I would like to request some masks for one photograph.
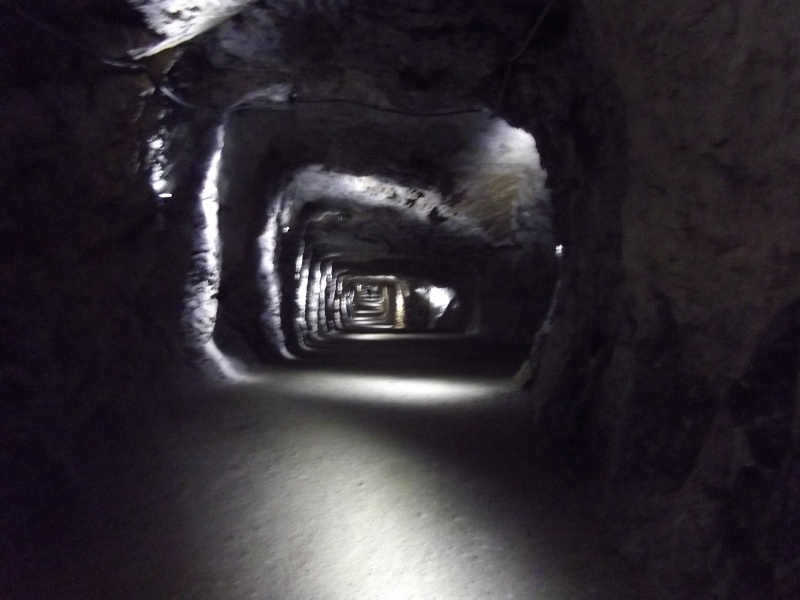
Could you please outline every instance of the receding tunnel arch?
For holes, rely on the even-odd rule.
[[[299,281],[309,281],[301,269],[324,264],[361,262],[363,268],[381,264],[401,273],[408,261],[433,283],[454,280],[469,300],[471,330],[497,337],[518,337],[517,342],[529,343],[547,308],[557,272],[549,195],[533,138],[483,110],[437,116],[385,114],[360,107],[297,107],[291,105],[272,110],[241,110],[230,113],[223,126],[219,179],[219,243],[221,258],[218,322],[215,337],[223,348],[250,346],[262,360],[300,351],[296,309]],[[522,303],[533,309],[525,314],[508,315]]]

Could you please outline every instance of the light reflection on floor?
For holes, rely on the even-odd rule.
[[[281,438],[282,455],[293,457],[263,483],[269,513],[280,513],[274,535],[284,549],[286,561],[301,567],[291,581],[296,597],[343,599],[350,598],[439,598],[443,600],[492,597],[518,597],[513,595],[497,595],[501,582],[518,580],[518,564],[499,562],[495,553],[508,543],[467,514],[462,505],[471,501],[470,497],[452,497],[452,482],[434,465],[426,464],[424,453],[405,451],[390,439],[386,440],[333,418],[299,432],[289,432]],[[299,446],[305,449],[299,455],[292,452]],[[514,582],[507,594],[518,591]]]
[[[449,405],[462,405],[490,400],[494,395],[514,389],[511,382],[491,380],[436,377],[415,375],[363,373],[356,375],[328,370],[315,370],[310,377],[298,377],[295,373],[275,375],[271,373],[260,378],[258,385],[269,387],[270,393],[299,394],[313,398],[317,401],[378,404],[415,405],[421,408],[428,408]]]
[[[240,590],[229,598],[456,600],[511,598],[531,600],[600,598],[607,563],[584,544],[577,556],[573,545],[588,533],[581,523],[570,523],[568,532],[551,515],[542,520],[543,492],[531,487],[531,470],[520,464],[515,445],[504,440],[503,434],[519,428],[487,408],[486,401],[512,389],[509,382],[476,378],[460,380],[303,371],[267,374],[261,382],[222,388],[212,398],[214,427],[200,434],[193,427],[174,472],[188,471],[197,454],[188,454],[192,444],[209,444],[201,477],[214,485],[201,485],[186,529],[200,533],[207,546],[204,558],[213,580]],[[237,431],[236,441],[218,435],[220,429]],[[222,421],[218,409],[223,404],[231,411]]]
[[[217,600],[261,599],[300,600],[464,600],[517,598],[523,600],[634,600],[635,588],[614,562],[599,529],[587,515],[575,490],[531,460],[521,406],[506,394],[512,387],[507,381],[466,375],[459,379],[285,369],[269,372],[256,381],[226,384],[187,405],[173,420],[156,456],[108,491],[104,506],[71,521],[88,527],[87,544],[67,538],[58,562],[30,595],[7,596],[11,600],[34,598]]]

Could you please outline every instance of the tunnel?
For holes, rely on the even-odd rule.
[[[0,333],[0,599],[105,599],[469,600],[481,598],[576,600],[788,600],[800,595],[800,4],[748,0],[588,2],[576,0],[1,0],[0,5],[0,184]]]
[[[479,109],[456,114],[388,115],[379,109],[294,101],[291,120],[287,120],[283,105],[241,108],[226,117],[217,134],[219,146],[207,177],[206,220],[210,247],[218,248],[219,286],[211,342],[246,361],[246,354],[267,362],[273,357],[308,358],[311,344],[321,350],[335,333],[350,338],[357,328],[368,334],[388,325],[391,332],[446,332],[487,340],[483,345],[516,346],[524,353],[549,306],[558,272],[549,195],[532,136]],[[385,307],[376,306],[369,321],[367,288],[384,299]]]

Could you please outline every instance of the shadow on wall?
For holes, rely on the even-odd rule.
[[[213,124],[194,114],[190,123],[180,111],[165,110],[158,98],[142,98],[140,84],[127,73],[100,71],[93,59],[79,56],[64,62],[62,44],[42,35],[34,48],[28,44],[13,45],[21,32],[30,32],[25,23],[4,16],[2,29],[15,32],[0,42],[11,62],[43,61],[60,66],[45,72],[32,94],[29,81],[8,75],[0,104],[5,122],[3,134],[16,150],[3,154],[4,200],[0,209],[0,224],[5,232],[0,273],[0,332],[5,340],[15,340],[2,349],[0,379],[0,505],[16,505],[5,494],[25,495],[28,484],[42,491],[60,493],[62,487],[92,477],[98,447],[118,447],[163,408],[158,391],[174,369],[185,365],[188,347],[184,317],[193,279],[205,276],[197,264],[199,199],[206,155],[213,139]],[[169,161],[170,192],[154,190],[145,163],[149,139],[164,134],[162,151]]]
[[[728,466],[711,462],[700,466],[714,466],[718,469],[698,472],[709,495],[723,498],[726,529],[722,553],[723,561],[734,564],[736,576],[732,584],[737,598],[775,597],[780,598],[796,597],[800,592],[800,538],[797,534],[800,529],[800,351],[800,301],[796,301],[782,311],[772,322],[762,337],[742,377],[731,389],[727,398],[724,420],[730,428],[725,446],[729,449]],[[719,452],[719,439],[707,442],[707,452]]]

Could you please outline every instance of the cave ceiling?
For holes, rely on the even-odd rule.
[[[387,260],[422,252],[442,257],[461,254],[463,261],[488,248],[516,243],[521,223],[530,231],[548,231],[544,176],[532,138],[495,117],[509,61],[521,50],[547,3],[504,0],[486,2],[421,0],[375,2],[360,0],[119,0],[105,3],[90,0],[63,0],[34,9],[50,25],[76,23],[79,16],[91,16],[81,34],[81,43],[108,59],[132,58],[148,68],[155,95],[185,123],[228,120],[234,112],[259,131],[258,119],[282,123],[283,137],[269,150],[286,158],[285,169],[280,173],[299,213],[305,203],[348,206],[308,228],[327,253],[341,253],[349,243],[351,257],[358,254]],[[407,192],[366,190],[369,203],[343,191],[347,177],[374,177],[373,188],[392,186]],[[536,43],[543,47],[558,20],[550,6],[551,22],[538,33]],[[140,20],[119,17],[123,5],[137,12]],[[423,194],[427,202],[414,205],[413,194]],[[519,150],[528,143],[527,158]],[[260,151],[248,146],[241,153]],[[124,31],[112,45],[107,41]],[[327,127],[314,127],[322,119]]]
[[[532,137],[504,123],[488,107],[509,56],[517,50],[537,12],[519,4],[463,2],[319,2],[221,2],[206,10],[203,3],[137,2],[151,29],[162,37],[158,44],[139,53],[172,55],[165,81],[187,103],[201,107],[230,108],[246,134],[233,142],[241,147],[229,160],[247,162],[246,156],[280,156],[284,194],[299,215],[306,204],[319,204],[318,219],[307,226],[308,242],[319,246],[319,253],[354,260],[423,262],[435,256],[441,268],[457,269],[459,264],[480,262],[474,255],[519,242],[519,229],[549,232],[545,178]],[[259,179],[250,172],[231,176],[241,180]],[[242,197],[261,197],[255,188]]]
[[[184,95],[201,103],[227,108],[251,93],[282,83],[301,99],[333,96],[386,106],[414,110],[495,106],[500,100],[502,84],[508,63],[526,43],[529,34],[547,5],[543,2],[488,1],[463,0],[453,2],[419,1],[375,2],[363,0],[323,0],[309,1],[266,0],[246,2],[242,0],[130,0],[142,14],[151,36],[149,44],[129,49],[131,56],[142,57],[163,52],[175,58],[168,64]],[[559,19],[556,9],[550,6],[546,22],[538,30],[532,45],[545,48],[558,28]]]

